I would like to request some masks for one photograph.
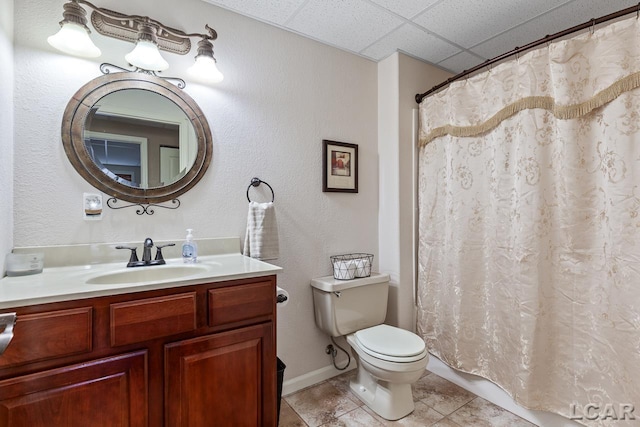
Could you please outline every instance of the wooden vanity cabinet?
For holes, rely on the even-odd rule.
[[[162,426],[170,427],[189,426],[276,426],[275,276],[262,277],[14,308],[1,312],[17,312],[14,338],[0,358],[0,427]]]

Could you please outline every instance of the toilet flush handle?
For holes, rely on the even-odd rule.
[[[341,295],[341,292],[339,291],[335,291],[333,292],[339,299]]]

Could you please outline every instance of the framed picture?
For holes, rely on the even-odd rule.
[[[341,192],[358,193],[358,145],[327,140],[323,140],[323,192]]]

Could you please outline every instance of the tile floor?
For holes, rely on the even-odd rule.
[[[414,412],[403,419],[393,422],[382,419],[362,403],[349,389],[349,381],[357,372],[353,370],[339,376],[283,397],[281,407],[279,427],[352,426],[362,426],[371,427],[378,426],[463,427],[467,426],[482,427],[531,427],[535,425],[475,395],[435,374],[427,372],[413,387],[415,406]]]

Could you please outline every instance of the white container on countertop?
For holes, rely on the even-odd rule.
[[[14,276],[21,276],[41,273],[43,271],[44,259],[44,253],[39,252],[37,253],[10,253],[6,255],[5,262],[7,276],[13,277]]]

